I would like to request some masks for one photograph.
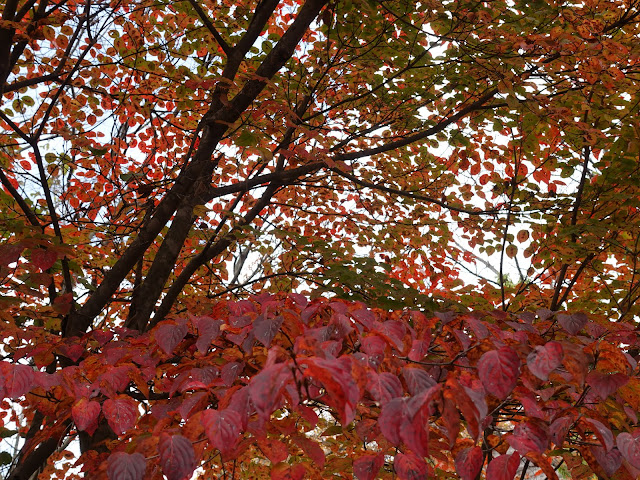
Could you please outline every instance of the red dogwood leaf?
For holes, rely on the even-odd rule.
[[[561,446],[569,430],[573,424],[575,420],[573,417],[567,416],[566,416],[555,419],[549,428],[551,441],[557,446]]]
[[[268,367],[258,374],[254,376],[249,386],[250,397],[259,415],[266,421],[273,411],[280,406],[282,392],[287,384],[293,380],[292,374],[288,365],[281,363]]]
[[[353,461],[353,473],[358,480],[375,480],[378,476],[379,470],[384,464],[384,454],[366,454]]]
[[[424,459],[412,453],[397,453],[394,459],[394,469],[400,480],[419,480],[427,478],[429,470],[427,465]]]
[[[90,400],[86,398],[82,398],[72,406],[72,418],[78,430],[82,431],[86,431],[89,435],[93,435],[98,426],[98,419],[101,409],[100,404],[96,401]]]
[[[527,360],[527,365],[530,371],[537,377],[544,381],[548,380],[548,375],[554,370],[562,364],[563,353],[562,344],[552,341],[543,346],[536,346],[535,350],[528,355]]]
[[[194,322],[196,326],[199,336],[196,342],[197,349],[201,352],[206,352],[211,344],[213,340],[217,339],[220,334],[220,327],[224,322],[220,320],[215,320],[207,316],[197,318]]]
[[[476,446],[471,448],[467,448],[460,451],[456,457],[455,462],[456,471],[462,480],[474,480],[482,468],[484,461],[484,456],[481,447]]]
[[[507,437],[507,442],[523,456],[530,452],[543,453],[547,447],[549,442],[549,435],[539,423],[532,421],[527,421],[517,425],[514,429],[513,434]]]
[[[227,409],[222,411],[214,410],[207,410],[202,413],[201,422],[212,445],[220,451],[224,455],[228,453],[234,449],[241,434],[242,423],[240,415],[233,410]]]
[[[591,446],[590,448],[591,452],[598,463],[603,469],[608,476],[612,476],[620,467],[622,464],[622,455],[618,449],[614,448],[608,451],[605,448],[597,446]]]
[[[381,432],[392,444],[397,445],[403,443],[411,449],[422,456],[428,455],[428,432],[425,428],[425,422],[421,410],[412,408],[411,399],[400,397],[392,400],[383,406],[378,422]]]
[[[611,450],[614,446],[614,438],[611,430],[599,421],[591,418],[582,417],[581,419],[582,423],[586,425],[588,429],[593,431],[596,436],[601,443],[606,449],[607,451]]]
[[[54,251],[49,249],[36,248],[31,250],[31,263],[32,263],[43,271],[45,271],[52,267],[55,263],[58,257],[58,253]]]
[[[326,457],[324,452],[320,446],[317,442],[305,436],[299,435],[295,435],[291,437],[293,440],[304,452],[314,463],[317,467],[322,468],[324,467]]]
[[[632,434],[625,432],[619,434],[616,440],[617,446],[623,457],[634,467],[640,469],[640,429],[636,429]]]
[[[518,355],[512,348],[505,346],[498,350],[494,350],[484,353],[478,362],[478,374],[487,393],[490,393],[501,399],[505,399],[513,389],[517,382],[519,374],[520,362]]]
[[[164,323],[155,329],[155,336],[158,346],[168,355],[170,355],[178,344],[183,340],[187,333],[188,329],[186,324]]]
[[[165,475],[168,480],[184,480],[190,478],[196,467],[195,454],[192,443],[186,438],[180,435],[170,435],[163,432],[160,437],[158,447],[160,457],[159,462]]]
[[[486,475],[486,479],[497,480],[513,480],[517,472],[520,462],[520,456],[516,451],[512,454],[508,455],[501,455],[492,459],[487,466]]]
[[[605,373],[595,370],[593,370],[587,374],[586,379],[587,384],[591,386],[598,396],[603,400],[607,399],[612,394],[629,381],[629,376],[622,373]]]
[[[268,348],[282,325],[284,318],[280,316],[269,318],[267,314],[268,310],[266,308],[262,315],[258,316],[253,323],[253,331],[256,339]]]
[[[276,464],[285,460],[288,458],[289,454],[287,446],[279,440],[272,438],[264,437],[266,438],[258,438],[257,441],[259,447],[262,452],[272,463],[272,464]]]
[[[576,313],[574,314],[558,314],[557,317],[558,321],[563,328],[571,335],[575,335],[585,326],[588,321],[588,317],[583,313]]]
[[[33,368],[29,366],[20,364],[12,364],[5,362],[0,362],[0,394],[13,399],[19,398],[27,393],[34,387],[35,381],[35,374]]]
[[[110,455],[107,464],[107,475],[110,480],[142,480],[144,477],[146,466],[146,459],[142,454],[138,453],[128,454],[124,452],[117,452]]]
[[[134,426],[138,417],[138,406],[135,401],[128,397],[123,396],[118,398],[105,400],[102,409],[109,425],[116,434],[121,435]]]
[[[424,369],[412,367],[404,367],[402,371],[402,375],[407,385],[410,394],[415,395],[422,391],[427,390],[436,384],[436,382]]]
[[[375,400],[381,404],[385,404],[394,398],[402,396],[403,391],[402,386],[398,377],[390,373],[386,372],[381,373],[371,372],[369,375],[367,383],[367,389]]]

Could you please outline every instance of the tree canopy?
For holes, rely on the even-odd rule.
[[[119,480],[191,478],[195,471],[212,478],[414,478],[511,479],[540,471],[552,480],[565,470],[573,479],[631,479],[640,476],[638,300],[640,296],[640,2],[633,0],[532,1],[206,0],[3,0],[0,30],[0,273],[2,464],[8,480],[78,475]]]

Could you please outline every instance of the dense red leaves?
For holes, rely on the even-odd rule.
[[[520,361],[519,357],[513,349],[509,347],[502,347],[502,348],[485,353],[480,359],[478,363],[478,373],[487,393],[491,393],[501,399],[506,398],[515,386],[519,377]]]
[[[533,325],[525,336],[509,315],[492,315],[485,330],[477,324],[466,333],[458,328],[468,324],[469,316],[448,315],[446,326],[437,318],[413,316],[412,328],[399,326],[400,314],[358,308],[357,319],[349,316],[350,303],[318,300],[296,308],[288,299],[262,298],[261,303],[243,302],[224,309],[216,321],[206,316],[162,324],[148,335],[131,335],[124,329],[95,339],[95,332],[61,346],[82,350],[78,362],[53,375],[35,371],[32,367],[1,362],[3,395],[21,396],[55,412],[42,390],[52,392],[68,406],[62,412],[82,431],[93,433],[103,417],[118,437],[128,451],[138,451],[148,458],[158,455],[161,470],[170,480],[187,478],[208,454],[218,455],[223,462],[256,458],[269,459],[273,478],[306,478],[311,470],[331,472],[340,450],[333,448],[349,436],[354,460],[350,460],[355,478],[375,478],[387,458],[399,478],[422,478],[429,473],[429,459],[437,460],[438,467],[463,479],[474,479],[483,468],[487,452],[475,444],[485,432],[485,448],[495,448],[487,464],[486,479],[511,479],[524,455],[555,479],[549,456],[550,448],[565,448],[577,441],[587,464],[599,472],[630,471],[640,459],[637,437],[600,410],[600,398],[629,402],[622,412],[633,422],[633,408],[640,407],[640,383],[628,367],[626,373],[604,374],[592,367],[606,365],[602,356],[594,363],[592,349],[607,350],[606,339],[581,336],[581,344],[546,336],[552,320]],[[136,480],[145,467],[140,457],[119,453],[106,464],[106,473]],[[286,305],[287,315],[272,338],[259,340],[251,329],[265,326],[252,318],[278,318]],[[426,334],[432,340],[423,360],[413,361],[406,356],[415,338]],[[357,447],[374,442],[379,450],[373,452]],[[309,460],[301,466],[288,463],[301,456]],[[624,355],[618,362],[621,369],[630,364]],[[536,348],[529,345],[529,334],[536,339]],[[505,455],[508,445],[518,453]],[[245,339],[235,343],[241,330]],[[615,361],[613,352],[605,361]],[[253,338],[247,351],[246,339]],[[584,397],[584,406],[575,402]]]
[[[190,478],[196,467],[195,454],[194,449],[190,441],[186,438],[180,435],[170,435],[166,433],[162,433],[159,440],[158,449],[160,456],[160,463],[163,472],[168,480],[184,480]]]
[[[109,458],[107,466],[107,473],[109,480],[142,480],[144,477],[146,466],[146,461],[143,455],[139,453],[128,454],[124,452],[117,452],[112,454]]]

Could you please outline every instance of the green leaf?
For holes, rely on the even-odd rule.
[[[247,130],[243,130],[243,131],[237,139],[235,143],[239,146],[243,147],[254,146],[257,144],[257,139],[252,133]]]

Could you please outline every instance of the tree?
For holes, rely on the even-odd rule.
[[[224,478],[310,478],[353,474],[356,478],[510,478],[534,464],[552,479],[561,461],[574,478],[637,478],[640,468],[637,301],[640,297],[639,66],[638,24],[640,5],[637,1],[525,2],[294,1],[196,2],[6,0],[0,25],[2,236],[0,255],[3,354],[0,381],[5,426],[0,433],[19,449],[3,456],[9,480],[61,476],[75,463],[95,479],[189,478],[197,467]],[[66,447],[77,443],[82,454],[78,460]]]

